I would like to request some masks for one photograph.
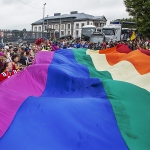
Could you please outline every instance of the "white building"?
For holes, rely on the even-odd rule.
[[[104,16],[99,16],[97,17],[83,13],[78,13],[77,11],[73,11],[69,13],[71,14],[66,14],[62,15],[59,13],[55,13],[54,16],[49,17],[45,17],[45,18],[40,20],[33,23],[32,24],[32,31],[43,32],[41,31],[48,32],[48,30],[46,29],[53,30],[54,31],[57,38],[60,37],[68,35],[72,35],[74,38],[81,37],[81,32],[82,26],[87,25],[94,25],[97,27],[102,27],[105,25],[106,25],[107,20],[106,19]],[[43,26],[43,31],[42,29]]]

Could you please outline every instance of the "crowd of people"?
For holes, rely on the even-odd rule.
[[[88,42],[90,41],[78,40],[70,39],[56,40],[54,41],[39,39],[33,44],[32,45],[28,43],[25,45],[24,46],[21,42],[17,47],[14,47],[12,43],[6,43],[5,46],[1,47],[0,50],[0,82],[19,72],[28,66],[32,64],[37,53],[42,50],[53,51],[55,51],[59,49],[63,49],[82,48],[88,48],[94,50],[102,50],[104,49],[113,47],[120,43],[123,44],[127,45],[131,50],[135,50],[140,48],[150,50],[150,40],[147,39],[137,38],[135,40],[131,41],[122,41],[114,42],[111,38],[109,42],[102,41],[104,42],[102,43],[98,42],[97,44],[93,43]]]
[[[107,42],[103,41],[101,44],[100,42],[96,43],[91,42],[82,40],[78,40],[68,39],[70,40],[66,39],[61,41],[59,40],[53,43],[60,49],[65,49],[69,48],[67,49],[74,48],[87,48],[95,50],[102,50],[108,48],[114,47],[115,46],[119,43],[125,44],[132,50],[136,50],[140,48],[150,50],[150,40],[147,38],[143,38],[139,37],[135,39],[131,41],[132,40],[120,41],[115,41],[112,39],[111,39]]]
[[[18,72],[25,68],[26,66],[31,65],[34,60],[35,54],[32,48],[32,50],[27,49],[27,45],[26,47],[21,46],[23,47],[15,47],[10,43],[11,44],[6,44],[5,47],[1,48],[0,51],[0,81],[2,81],[8,78]]]

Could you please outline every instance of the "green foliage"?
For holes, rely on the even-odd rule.
[[[124,0],[124,3],[126,7],[126,11],[130,13],[128,14],[131,16],[133,16],[133,18],[136,18],[137,26],[140,33],[141,31],[141,34],[145,36],[150,37],[150,0]]]
[[[23,31],[16,30],[12,30],[12,32],[15,36],[16,37],[23,37]]]

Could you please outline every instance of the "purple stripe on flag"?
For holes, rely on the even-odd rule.
[[[17,111],[23,102],[30,96],[37,96],[37,97],[42,95],[46,85],[48,71],[48,67],[52,61],[54,53],[55,52],[48,52],[42,51],[37,54],[34,64],[28,67],[19,73],[18,73],[10,78],[0,83],[0,138],[2,137],[9,127]]]

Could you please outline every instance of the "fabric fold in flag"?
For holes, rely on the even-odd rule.
[[[47,53],[43,52],[40,52],[37,56],[37,61],[35,61],[35,64],[27,68],[23,71],[17,74],[1,83],[0,84],[0,137],[2,137],[11,123],[17,111],[26,98],[30,96],[40,96],[43,92],[45,88],[47,77],[47,73],[49,64],[50,64],[53,58],[53,52],[49,53],[49,55],[44,55]],[[42,59],[40,60],[41,57],[47,57],[47,59]],[[45,62],[46,60],[46,64]]]
[[[80,53],[79,51],[74,51],[77,61],[87,66],[90,72],[90,75],[93,77],[99,78],[102,82],[108,98],[111,102],[120,131],[125,141],[130,149],[149,149],[150,146],[148,138],[150,134],[150,130],[148,122],[150,122],[149,109],[150,98],[149,85],[149,77],[150,69],[149,65],[144,65],[149,63],[149,57],[145,54],[143,54],[137,50],[127,54],[121,54],[116,51],[116,47],[113,48],[110,48],[105,50],[99,51],[86,50],[80,49]],[[130,83],[126,80],[118,81],[113,79],[113,74],[108,70],[112,70],[111,67],[114,67],[114,71],[118,71],[120,77],[125,75],[127,79],[132,81],[135,80],[136,84]],[[119,63],[124,63],[128,62],[128,67],[127,66],[125,72],[119,71],[120,68],[116,67]],[[115,54],[118,61],[110,65],[111,60],[112,61]],[[132,72],[137,72],[141,73],[138,78],[139,78],[139,82],[136,79],[136,75]],[[118,55],[122,56],[125,55],[126,59],[124,60],[119,58]],[[129,66],[134,66],[133,70],[128,71]],[[97,66],[104,69],[100,71],[96,69]],[[121,70],[125,67],[124,64],[122,64]],[[136,86],[137,83],[139,83],[142,85]],[[108,60],[107,55],[110,55]],[[145,80],[142,79],[144,75]],[[106,66],[106,69],[102,68]],[[111,54],[113,57],[111,58]],[[107,59],[107,64],[106,62]]]
[[[0,149],[14,150],[19,149],[25,150],[28,149],[58,149],[56,150],[66,149],[77,150],[75,149],[89,150],[93,149],[95,150],[104,149],[108,150],[147,149],[150,147],[149,140],[150,131],[148,123],[150,120],[149,113],[150,95],[148,82],[149,74],[149,67],[142,68],[147,62],[148,56],[138,51],[128,53],[119,53],[115,48],[99,51],[95,51],[84,49],[70,49],[58,50],[54,53],[48,52],[40,52],[36,57],[35,63],[31,66],[15,76],[2,83],[0,87],[0,92],[4,92],[2,97],[0,93],[0,100],[4,109],[6,106],[5,112],[0,106],[0,119],[4,120],[5,115],[9,116],[9,122],[4,122],[0,126],[1,134],[0,145]],[[17,88],[22,80],[22,87],[26,83],[29,87],[25,86],[22,88],[16,90],[8,86],[9,83],[16,83]],[[8,93],[12,94],[4,104],[7,92],[6,94],[6,88],[8,88]],[[19,104],[13,109],[9,109],[15,105],[14,101]],[[15,81],[18,76],[20,80]],[[137,62],[140,58],[140,64]],[[12,105],[8,106],[7,102]],[[26,94],[22,94],[24,90]],[[7,123],[7,126],[3,125]]]

